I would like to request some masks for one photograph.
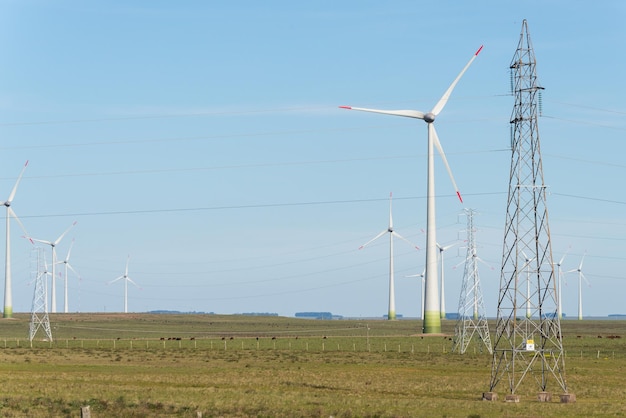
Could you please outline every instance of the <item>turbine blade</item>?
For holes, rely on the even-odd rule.
[[[49,245],[52,245],[53,243],[49,241],[33,238],[26,236],[31,242],[37,242]]]
[[[122,279],[124,279],[124,276],[121,276],[117,278],[107,283],[107,284],[111,284]]]
[[[583,274],[581,270],[580,274],[581,276],[587,284],[589,286],[591,286],[590,282],[588,280],[584,274]]]
[[[139,289],[141,289],[141,287],[136,284],[133,280],[128,277],[125,279],[134,285]]]
[[[459,242],[455,242],[446,246],[442,246],[438,243],[436,244],[440,251],[441,252],[443,252],[450,248],[459,244]]]
[[[581,259],[581,261],[578,269],[579,271],[582,270],[584,259],[586,255],[586,252]]]
[[[563,255],[561,259],[560,260],[557,265],[561,266],[567,254],[571,248],[571,246],[570,246]]]
[[[476,260],[482,263],[486,266],[490,268],[492,270],[496,269],[495,268],[483,260],[479,257],[475,256]]]
[[[351,110],[355,110],[360,111],[392,115],[420,119],[424,120],[424,113],[420,111],[414,110],[384,110],[364,108],[355,107],[347,106],[339,106],[339,108]]]
[[[128,255],[127,260],[125,271],[125,275],[123,276],[127,277],[128,275],[128,269],[130,257],[130,255]]]
[[[10,204],[13,200],[17,190],[20,181],[28,164],[28,160],[27,160],[15,184],[12,190],[6,203]]]
[[[432,123],[428,125],[430,131],[433,136],[434,143],[443,161],[448,173],[454,188],[459,199],[462,204],[463,202],[461,195],[456,183],[444,152],[435,129]]]
[[[441,98],[432,110],[431,113],[436,116],[442,111],[446,104],[453,90],[458,82],[469,67],[477,56],[482,50],[483,46],[481,46],[475,53],[469,61],[449,87]]]
[[[389,230],[393,230],[392,210],[392,192],[390,192],[389,199],[389,205],[390,209],[389,210]]]
[[[71,251],[75,241],[73,238],[72,241],[68,250],[68,252],[65,259],[65,262],[69,264],[70,254],[71,256]]]
[[[57,245],[58,245],[63,238],[69,231],[72,227],[76,225],[77,221],[74,221],[71,226],[62,233],[53,244],[56,246]]]
[[[385,234],[386,233],[390,231],[386,230],[388,229],[384,230],[380,233],[377,235],[372,239],[366,243],[360,246],[359,249],[362,249]]]
[[[408,243],[412,246],[418,250],[421,249],[416,245],[414,244],[410,241],[396,232],[397,231],[392,231],[391,234],[396,237],[401,239]]]
[[[82,279],[79,273],[68,263],[67,262],[67,267],[80,279],[78,280],[82,280]]]
[[[8,216],[10,216],[14,218],[24,233],[26,238],[28,238],[32,243],[32,239],[29,236],[24,226],[21,221],[17,216],[11,207],[7,207]]]

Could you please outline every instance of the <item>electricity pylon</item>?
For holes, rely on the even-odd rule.
[[[479,259],[476,252],[475,229],[473,221],[473,217],[476,212],[472,209],[464,209],[467,219],[467,255],[465,261],[464,273],[459,302],[458,311],[459,317],[455,327],[455,335],[453,341],[452,351],[457,351],[461,354],[465,353],[474,336],[478,338],[479,345],[482,350],[482,344],[484,344],[491,355],[492,348],[489,331],[480,283],[478,271],[478,265]]]
[[[530,390],[532,382],[523,386],[525,378],[531,376],[540,390],[539,401],[548,401],[552,396],[547,392],[549,380],[553,380],[566,393],[560,397],[562,402],[575,402],[575,396],[567,392],[560,320],[557,311],[557,294],[546,203],[546,188],[543,175],[538,126],[538,96],[542,88],[537,84],[536,61],[526,21],[524,19],[518,46],[510,66],[512,73],[512,86],[515,102],[511,120],[511,142],[512,153],[499,294],[490,386],[490,391],[482,396],[496,397],[494,390],[503,377],[508,384],[506,400],[518,401],[520,389]]]
[[[31,263],[35,265],[31,272],[34,277],[35,285],[31,318],[29,329],[29,341],[32,342],[39,328],[43,329],[48,341],[53,341],[52,336],[48,313],[47,294],[47,277],[50,273],[47,270],[47,264],[44,259],[45,255],[42,247],[35,247],[31,256]]]

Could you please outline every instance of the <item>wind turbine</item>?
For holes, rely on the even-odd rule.
[[[49,241],[32,238],[29,237],[29,240],[39,242],[45,244],[50,245],[52,249],[52,263],[51,302],[51,312],[56,314],[56,284],[55,265],[58,264],[56,254],[56,247],[72,227],[76,225],[77,221],[74,221],[71,226],[67,229],[54,241]]]
[[[455,86],[483,48],[482,45],[475,53],[433,108],[427,113],[415,110],[383,110],[343,106],[339,108],[420,119],[427,123],[428,132],[427,193],[427,237],[426,260],[426,271],[425,284],[426,290],[425,309],[423,323],[423,333],[441,333],[441,321],[439,305],[438,286],[435,206],[434,161],[434,148],[437,148],[449,175],[458,197],[462,203],[462,199],[434,127],[434,121],[446,104]]]
[[[125,273],[107,284],[111,284],[119,280],[124,280],[124,313],[128,313],[128,282],[130,282],[137,287],[140,288],[128,275],[128,268],[130,257],[131,256],[128,256],[125,271]]]
[[[404,277],[420,277],[421,279],[421,317],[420,319],[424,320],[424,303],[425,283],[425,277],[426,269],[424,269],[421,274],[409,275]]]
[[[584,279],[587,284],[590,285],[589,282],[582,272],[583,262],[586,254],[584,254],[578,267],[578,268],[567,271],[566,273],[574,272],[578,272],[579,283],[578,284],[579,290],[578,288],[579,293],[578,304],[578,320],[583,320],[582,307],[582,280]]]
[[[27,160],[7,200],[1,203],[6,207],[6,242],[5,265],[5,284],[4,303],[3,318],[12,318],[13,311],[12,310],[12,288],[11,265],[10,227],[10,220],[12,216],[15,219],[25,233],[26,233],[25,229],[21,222],[11,207],[12,202],[14,198],[20,181],[28,164]]]
[[[527,285],[526,306],[526,318],[530,318],[532,314],[531,312],[530,293],[530,263],[536,258],[528,258],[528,257],[522,250],[522,255],[524,256],[525,262],[523,266],[522,265],[522,269],[526,268],[527,274]]]
[[[389,297],[388,320],[396,320],[395,299],[394,267],[394,261],[393,242],[394,236],[406,241],[417,249],[420,249],[395,231],[393,227],[392,212],[392,193],[389,194],[389,226],[372,239],[363,245],[359,247],[359,251],[368,245],[387,233],[389,233],[390,247],[389,277]]]
[[[557,314],[559,319],[562,319],[562,283],[563,277],[562,264],[566,255],[567,255],[567,250],[560,260],[560,261],[556,263],[557,268],[558,280],[557,298],[558,298]]]
[[[444,258],[443,253],[448,249],[458,244],[456,243],[450,244],[446,246],[442,246],[437,243],[437,247],[439,250],[440,267],[441,273],[441,302],[440,306],[441,312],[441,319],[445,319],[446,314],[445,301],[445,294],[444,271]]]
[[[63,264],[65,269],[64,274],[64,313],[68,313],[68,269],[71,270],[80,280],[80,275],[76,271],[69,262],[71,251],[74,243],[73,239],[67,254],[64,260],[59,261],[58,264]]]

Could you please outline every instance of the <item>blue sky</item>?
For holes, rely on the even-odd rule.
[[[355,317],[383,316],[387,311],[388,240],[357,249],[388,225],[388,193],[393,192],[395,230],[422,247],[425,241],[426,129],[421,121],[340,110],[338,105],[429,110],[480,45],[485,47],[462,79],[437,122],[437,131],[465,201],[459,205],[440,160],[436,159],[438,238],[444,244],[464,237],[465,218],[459,215],[465,207],[475,209],[479,255],[487,264],[480,273],[488,316],[496,313],[510,161],[509,123],[512,107],[509,66],[516,49],[523,19],[527,19],[538,63],[538,82],[545,88],[539,125],[555,262],[567,252],[563,269],[575,269],[586,253],[583,270],[591,285],[583,284],[584,314],[596,316],[624,312],[626,225],[623,189],[625,116],[624,53],[626,4],[606,0],[593,7],[579,1],[519,2],[439,2],[436,6],[412,1],[224,2],[184,1],[0,1],[0,21],[0,200],[6,199],[26,159],[30,161],[12,206],[31,236],[52,241],[77,220],[77,224],[57,247],[61,259],[74,239],[70,262],[83,279],[70,276],[69,311],[123,311],[123,285],[109,282],[122,274],[130,254],[129,276],[142,288],[129,287],[129,310],[139,312],[158,309],[225,313],[323,311]],[[403,277],[423,271],[425,252],[396,243],[396,308],[404,316],[420,315],[420,288],[416,279]],[[12,223],[14,311],[27,313],[32,307],[31,244]],[[446,252],[446,307],[456,312],[463,270],[464,249]],[[577,314],[577,275],[570,272],[563,290],[563,310],[569,317]],[[58,281],[57,310],[63,309],[62,281]]]

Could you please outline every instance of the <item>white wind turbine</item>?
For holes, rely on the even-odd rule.
[[[11,263],[10,229],[10,219],[14,218],[26,234],[25,228],[11,207],[12,202],[14,198],[20,181],[28,164],[27,160],[7,200],[1,203],[6,207],[6,237],[5,270],[5,284],[4,303],[3,318],[12,318],[12,286]]]
[[[389,200],[390,209],[389,210],[389,226],[372,239],[358,248],[362,249],[382,236],[387,233],[389,233],[390,245],[389,279],[389,297],[388,320],[396,320],[395,299],[394,267],[394,261],[393,242],[394,236],[403,240],[410,244],[417,249],[420,249],[408,240],[396,232],[393,227],[392,212],[392,193],[390,193]]]
[[[578,267],[578,268],[567,271],[566,273],[574,272],[578,272],[578,290],[579,294],[578,303],[578,320],[583,320],[582,307],[582,283],[583,279],[589,286],[590,284],[589,282],[582,272],[583,262],[586,254],[584,254]]]
[[[439,250],[440,267],[441,273],[441,302],[440,306],[441,312],[441,319],[445,319],[446,312],[445,301],[445,291],[444,268],[444,251],[458,244],[459,243],[453,243],[446,246],[442,246],[437,243],[437,247]]]
[[[57,260],[56,251],[56,247],[72,227],[76,225],[77,221],[74,221],[71,226],[67,229],[54,241],[48,241],[29,237],[29,240],[39,242],[45,244],[50,245],[52,249],[52,270],[51,293],[51,313],[56,313],[56,284],[55,265],[58,264]]]
[[[74,243],[73,239],[66,256],[63,260],[59,261],[58,264],[64,264],[64,313],[69,313],[68,306],[68,269],[71,270],[80,280],[80,275],[76,271],[69,262],[70,257],[72,248]]]
[[[528,257],[523,251],[522,254],[524,256],[525,262],[523,266],[522,265],[522,269],[526,268],[526,277],[527,285],[526,306],[526,318],[530,318],[532,314],[531,312],[530,293],[530,263],[536,258],[528,258]]]
[[[424,269],[421,274],[409,275],[404,277],[419,277],[421,278],[420,283],[421,281],[421,317],[420,319],[424,320],[424,303],[425,283],[425,277],[426,269]]]
[[[426,122],[428,130],[427,197],[427,226],[426,271],[425,283],[426,291],[425,307],[423,323],[423,333],[441,333],[441,321],[439,305],[438,286],[435,205],[434,160],[434,148],[437,148],[447,170],[458,197],[462,203],[462,199],[434,127],[434,121],[446,104],[453,90],[460,79],[483,48],[482,45],[475,53],[430,112],[425,113],[417,110],[383,110],[342,106],[340,108],[420,119]]]
[[[117,278],[109,282],[108,284],[111,284],[119,280],[124,280],[124,313],[128,313],[128,282],[132,283],[134,285],[138,288],[140,289],[140,288],[128,275],[128,268],[130,257],[131,256],[128,256],[125,271],[125,273]]]
[[[557,294],[558,301],[557,310],[558,319],[562,319],[562,283],[564,274],[562,270],[562,264],[566,255],[567,255],[567,250],[560,260],[560,261],[556,263],[557,269],[557,274],[558,276],[557,281],[558,285]]]

